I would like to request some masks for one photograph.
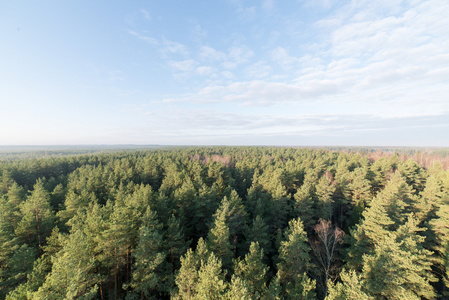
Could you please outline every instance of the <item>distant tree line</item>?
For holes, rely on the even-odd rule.
[[[139,151],[128,151],[6,160],[0,161],[0,299],[435,299],[449,297],[449,172],[438,158],[424,166],[416,160],[398,152],[373,156],[375,152],[273,147],[187,147]]]

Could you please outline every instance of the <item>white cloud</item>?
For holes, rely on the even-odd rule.
[[[296,57],[290,56],[285,48],[279,46],[270,52],[270,56],[273,61],[277,64],[281,66],[284,70],[290,70],[301,62],[301,59]]]
[[[194,27],[193,31],[193,35],[196,40],[200,41],[205,38],[207,37],[207,32],[198,24]]]
[[[272,114],[233,113],[210,109],[192,109],[171,107],[166,110],[153,111],[150,118],[143,122],[139,121],[140,126],[152,128],[157,134],[175,136],[187,136],[201,138],[212,136],[241,136],[248,137],[252,136],[260,138],[266,136],[277,136],[284,137],[284,144],[290,136],[306,136],[347,138],[364,137],[369,133],[370,138],[378,138],[383,136],[388,132],[393,132],[392,138],[396,138],[403,134],[417,133],[421,135],[430,129],[436,132],[449,128],[449,112],[437,114],[418,116],[410,116],[387,118],[369,114],[302,114],[298,113],[282,114],[270,113]],[[361,143],[370,144],[367,139]]]
[[[262,4],[263,11],[264,10],[268,12],[272,12],[274,9],[275,5],[275,1],[273,0],[264,0]]]
[[[152,37],[140,34],[132,30],[128,30],[128,33],[132,35],[137,37],[139,39],[154,45],[158,45],[159,44],[158,40]]]
[[[194,60],[190,59],[189,60],[175,61],[170,61],[168,62],[169,66],[173,68],[176,71],[186,72],[190,72],[194,70],[196,64],[198,63]]]
[[[223,71],[222,70],[221,75],[227,79],[234,79],[235,77],[233,73],[229,71]]]
[[[184,56],[187,56],[189,53],[186,46],[181,43],[173,41],[168,40],[164,38],[163,39],[163,46],[162,51],[166,54],[180,54]]]
[[[223,52],[217,50],[209,46],[201,46],[200,49],[199,53],[199,57],[203,60],[210,61],[222,61],[227,59],[227,55]]]
[[[427,114],[437,111],[449,111],[449,105],[445,96],[449,94],[449,18],[445,17],[449,11],[449,1],[429,0],[413,4],[394,1],[387,3],[365,1],[363,5],[353,2],[339,7],[327,17],[316,22],[313,27],[316,31],[316,38],[300,49],[285,45],[255,52],[241,41],[233,44],[227,51],[221,51],[207,45],[202,45],[194,52],[189,53],[184,45],[164,40],[163,45],[169,48],[173,54],[184,54],[184,60],[168,59],[168,63],[177,77],[181,73],[199,76],[216,77],[217,81],[213,84],[207,81],[197,91],[182,95],[166,97],[165,102],[214,103],[231,103],[241,105],[261,106],[272,105],[278,106],[303,105],[318,107],[327,113],[332,109],[345,110],[355,113],[370,111],[373,115],[395,117],[411,114]],[[335,7],[335,2],[323,1],[318,4],[324,9]]]
[[[230,48],[229,52],[229,56],[231,60],[236,62],[237,63],[243,63],[248,61],[254,54],[252,50],[245,46],[234,46]]]
[[[202,76],[211,76],[216,74],[217,73],[217,69],[209,66],[201,66],[197,68],[196,69],[196,73]]]
[[[144,9],[140,9],[140,12],[143,14],[144,18],[148,20],[151,19],[150,13],[146,10]]]
[[[245,69],[245,73],[247,77],[252,78],[262,78],[266,77],[270,74],[271,68],[271,67],[264,62],[260,61],[256,63],[251,65]]]
[[[255,6],[249,7],[245,7],[241,5],[240,5],[237,10],[237,12],[241,20],[247,21],[251,21],[255,19],[256,15],[256,8]]]

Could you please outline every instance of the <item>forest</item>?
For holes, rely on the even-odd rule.
[[[104,152],[60,152],[56,155],[26,153],[17,157],[10,153],[0,156],[0,299],[312,299],[446,299],[449,295],[449,158],[447,149],[428,153],[406,150],[387,153],[378,150],[275,147],[218,147],[180,147]]]

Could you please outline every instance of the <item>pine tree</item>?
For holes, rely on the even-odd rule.
[[[7,256],[2,258],[3,261],[0,261],[0,297],[4,297],[7,293],[17,286],[25,282],[28,274],[32,271],[33,265],[34,260],[36,256],[36,250],[26,244],[20,246],[16,244],[17,240],[13,239],[10,244],[3,243],[4,248],[2,248],[2,252],[5,250],[9,251],[13,250],[14,251]]]
[[[335,284],[331,281],[328,282],[328,293],[325,299],[328,300],[370,300],[374,298],[365,293],[363,289],[363,281],[361,277],[355,271],[351,270],[349,271],[343,270],[340,274],[341,281]]]
[[[388,180],[388,175],[393,171],[393,167],[388,160],[384,157],[381,157],[375,161],[371,166],[370,170],[372,174],[372,184],[375,191],[378,191],[383,188]]]
[[[257,242],[251,243],[249,254],[246,255],[244,260],[239,260],[235,261],[234,274],[238,277],[247,282],[247,288],[249,293],[252,299],[259,299],[265,294],[266,290],[267,273],[269,268],[262,262],[263,256],[263,251]]]
[[[61,223],[65,224],[80,210],[85,211],[89,206],[91,204],[97,203],[97,200],[93,192],[89,193],[86,189],[82,189],[80,196],[72,190],[67,193],[63,206],[63,209],[58,212],[56,216],[59,218]]]
[[[316,177],[310,173],[306,173],[306,175],[303,183],[294,196],[295,201],[294,205],[294,209],[296,213],[302,220],[305,228],[307,230],[313,226],[316,222],[315,214],[315,210],[314,208],[317,201],[315,193],[316,189],[315,185],[317,181]]]
[[[294,277],[292,282],[287,284],[286,289],[287,299],[295,300],[299,299],[300,300],[312,300],[316,299],[316,295],[315,291],[316,285],[316,281],[310,279],[304,272],[302,275],[296,274]]]
[[[268,256],[272,257],[271,256],[274,250],[273,250],[271,238],[269,231],[269,227],[260,215],[257,215],[253,220],[251,226],[245,226],[244,233],[245,240],[245,245],[244,249],[249,252],[250,246],[253,242],[257,242],[264,251],[264,261],[267,262]]]
[[[132,287],[134,292],[140,295],[140,299],[150,298],[155,294],[157,286],[161,284],[161,276],[158,274],[157,269],[162,263],[166,256],[166,252],[160,252],[163,240],[163,237],[160,231],[160,226],[157,221],[154,213],[148,211],[145,215],[145,221],[140,229],[139,236],[139,241],[134,253],[133,254],[135,261],[133,265],[133,270],[131,282],[129,285],[125,285],[125,288]]]
[[[194,252],[190,248],[185,255],[181,259],[181,266],[175,280],[178,290],[176,298],[190,300],[195,298],[196,294],[196,289],[198,281],[198,270],[201,263]]]
[[[92,249],[88,242],[88,238],[82,231],[78,230],[70,235],[66,240],[62,250],[56,254],[53,264],[51,273],[47,277],[44,283],[33,296],[36,299],[73,299],[77,298],[92,299],[97,295],[98,291],[99,276],[96,272],[98,262],[92,254]]]
[[[373,197],[371,184],[367,178],[367,171],[363,168],[356,168],[351,174],[351,180],[348,186],[352,208],[351,217],[349,223],[350,226],[358,223],[361,217],[364,210],[370,203]]]
[[[237,249],[240,245],[240,240],[242,236],[244,228],[248,221],[248,215],[243,204],[241,199],[235,190],[232,190],[229,196],[229,198],[225,196],[222,201],[219,210],[226,210],[226,223],[229,229],[231,239],[231,243],[235,252]]]
[[[395,224],[395,229],[400,225],[404,223],[407,215],[411,212],[416,212],[413,207],[416,207],[416,199],[413,193],[412,188],[408,185],[406,181],[399,172],[395,172],[395,173],[391,175],[390,179],[385,186],[385,187],[377,196],[383,203],[387,211],[388,215]]]
[[[6,226],[9,228],[6,230],[13,232],[24,215],[20,211],[20,207],[24,200],[24,193],[23,188],[14,182],[9,188],[6,196],[6,200],[4,203],[0,198],[0,204],[2,208],[2,212],[0,212],[0,219],[3,225],[1,226]]]
[[[279,257],[280,261],[277,266],[280,279],[281,282],[288,290],[295,291],[300,288],[300,285],[304,284],[308,285],[308,283],[303,276],[311,267],[310,256],[309,254],[311,250],[308,244],[307,236],[303,228],[303,224],[299,218],[298,219],[294,219],[289,222],[289,226],[284,235],[284,239],[281,243],[279,251]],[[291,292],[296,295],[298,292]]]
[[[197,294],[194,299],[209,300],[222,299],[225,294],[227,288],[227,284],[225,280],[225,275],[222,271],[222,267],[221,260],[214,255],[214,253],[211,253],[207,260],[201,262],[201,266],[198,272]]]
[[[326,172],[320,179],[316,187],[317,204],[316,207],[316,217],[324,219],[329,220],[333,219],[332,218],[334,207],[334,203],[333,196],[336,189],[335,183],[333,181],[332,173]]]
[[[248,284],[246,281],[239,277],[233,275],[230,284],[228,285],[228,289],[223,299],[232,300],[238,299],[241,300],[249,300],[253,299],[250,294]]]
[[[266,293],[262,299],[267,300],[280,300],[285,299],[282,297],[282,293],[283,294],[279,276],[278,275],[273,278],[272,279]]]
[[[28,196],[26,201],[21,206],[21,212],[23,216],[16,228],[16,233],[19,238],[30,245],[35,246],[41,253],[42,249],[45,244],[45,239],[49,236],[54,225],[54,215],[50,205],[50,195],[45,189],[42,180],[38,180],[34,186],[34,188],[30,196]]]
[[[10,170],[9,172],[5,167],[2,172],[2,177],[1,175],[2,180],[0,182],[0,193],[6,194],[14,183],[14,181],[12,177]]]
[[[436,210],[436,214],[435,218],[431,219],[429,223],[430,230],[428,235],[431,239],[427,246],[434,251],[435,251],[435,255],[437,274],[442,280],[445,284],[447,288],[449,288],[449,196],[445,196],[439,201],[440,205]],[[449,295],[449,289],[448,289],[444,289],[443,294]]]
[[[376,197],[371,203],[371,207],[363,212],[363,218],[359,224],[351,231],[350,240],[351,247],[348,250],[347,262],[349,267],[355,270],[361,270],[363,254],[372,252],[375,246],[383,241],[385,237],[389,234],[394,223],[388,215],[384,199],[380,197]]]
[[[105,265],[105,259],[103,251],[105,245],[102,245],[103,239],[102,233],[107,229],[107,220],[111,213],[112,209],[110,205],[106,206],[100,206],[98,203],[89,205],[89,207],[85,212],[79,211],[73,218],[69,220],[68,224],[71,228],[71,234],[79,231],[85,233],[85,241],[87,244],[90,252],[90,256],[97,261],[95,272],[99,277],[98,283],[100,299],[103,299],[106,294],[105,285],[109,271]]]
[[[190,242],[185,241],[184,235],[182,229],[180,225],[180,221],[173,214],[168,221],[168,227],[166,232],[164,236],[163,248],[167,254],[168,264],[169,262],[170,275],[168,281],[169,281],[170,289],[174,286],[174,280],[175,270],[179,269],[180,258],[182,254],[184,254]]]
[[[132,221],[128,217],[122,201],[117,199],[114,206],[112,206],[112,202],[108,201],[107,205],[102,208],[108,216],[104,218],[104,225],[103,229],[97,237],[97,250],[99,254],[98,258],[101,262],[102,266],[109,271],[114,288],[113,295],[117,298],[122,289],[122,279],[121,274],[126,274],[129,280],[129,272],[126,267],[130,260],[130,252],[134,243],[133,242],[137,237],[136,230]]]
[[[391,232],[384,238],[383,242],[376,245],[373,254],[363,256],[363,276],[366,290],[376,297],[385,297],[391,299],[419,299],[422,297],[429,299],[435,298],[435,293],[430,283],[436,280],[431,273],[431,252],[423,248],[422,244],[425,238],[418,234],[425,229],[417,228],[417,219],[410,215],[405,224],[400,226],[396,232]]]
[[[414,191],[419,192],[423,190],[425,178],[424,171],[420,165],[414,160],[412,159],[408,159],[407,161],[399,164],[398,166],[398,170],[401,174],[406,180],[407,184],[412,187]]]
[[[226,219],[228,212],[228,207],[224,205],[223,210],[218,209],[215,215],[215,220],[209,233],[207,237],[207,245],[209,250],[215,253],[216,257],[222,261],[223,265],[226,269],[230,270],[232,265],[233,251],[233,247],[230,241],[230,235],[228,226],[226,224]]]

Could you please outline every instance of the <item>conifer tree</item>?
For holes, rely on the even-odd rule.
[[[36,250],[26,244],[19,246],[16,239],[13,239],[8,242],[3,241],[1,250],[2,254],[0,258],[0,298],[3,298],[9,292],[17,286],[25,282],[28,274],[32,271],[34,261],[36,254]]]
[[[251,226],[246,225],[244,231],[244,236],[246,241],[244,249],[249,252],[250,246],[253,242],[257,242],[264,251],[264,260],[267,261],[266,257],[270,256],[273,252],[271,237],[269,233],[269,226],[265,222],[263,218],[258,214],[253,220]]]
[[[112,277],[111,279],[113,283],[114,291],[114,295],[116,299],[121,292],[122,280],[121,274],[125,274],[128,278],[125,278],[125,282],[130,277],[129,272],[126,267],[130,260],[130,253],[132,246],[134,246],[133,240],[137,239],[137,232],[134,222],[135,220],[129,219],[124,206],[122,200],[117,199],[114,206],[112,206],[112,202],[108,201],[107,205],[104,208],[109,215],[104,220],[104,228],[97,237],[98,244],[97,249],[102,266],[107,269]]]
[[[30,196],[28,196],[26,201],[21,206],[21,212],[23,216],[16,228],[16,233],[22,241],[26,242],[35,247],[41,252],[42,248],[45,244],[45,239],[49,236],[54,225],[54,215],[50,205],[50,195],[44,188],[42,180],[38,180],[34,186],[34,188]]]
[[[287,299],[296,300],[296,299],[303,300],[312,300],[317,299],[315,291],[316,287],[316,281],[311,279],[304,273],[301,275],[296,273],[292,282],[287,284],[286,291]]]
[[[88,242],[88,238],[82,231],[78,230],[70,235],[66,240],[62,250],[56,254],[53,264],[51,273],[47,277],[44,284],[38,290],[34,295],[34,299],[73,299],[77,298],[92,299],[96,296],[98,292],[99,274],[95,273],[98,262],[92,255],[92,249]]]
[[[406,223],[400,226],[396,232],[391,232],[384,238],[383,242],[376,245],[373,254],[363,256],[363,276],[366,290],[376,297],[385,297],[391,299],[419,299],[422,297],[429,299],[435,298],[435,293],[431,284],[435,279],[431,273],[431,252],[425,249],[422,245],[425,238],[418,234],[424,230],[417,227],[418,220],[411,214],[407,219]]]
[[[198,241],[195,253],[197,258],[199,262],[204,261],[206,261],[211,253],[212,253],[208,248],[208,246],[206,242],[203,238],[200,238]]]
[[[246,255],[244,260],[235,260],[234,274],[238,277],[247,282],[247,288],[249,293],[252,299],[259,299],[265,294],[266,290],[267,273],[269,268],[262,262],[263,256],[263,250],[256,241],[251,244],[249,253]]]
[[[349,271],[343,270],[340,274],[341,281],[335,284],[331,281],[328,282],[328,293],[325,299],[328,300],[341,300],[345,299],[352,300],[370,300],[374,298],[370,296],[363,290],[363,281],[361,277],[355,271],[351,270]]]
[[[198,281],[198,271],[200,264],[200,262],[193,251],[190,248],[185,255],[181,259],[181,266],[175,280],[178,290],[175,298],[190,300],[195,298],[196,294],[196,288]]]
[[[1,175],[2,180],[0,182],[0,193],[6,194],[14,183],[14,181],[12,177],[10,170],[9,172],[5,167],[2,172],[2,177]]]
[[[97,203],[89,205],[88,209],[84,212],[80,211],[73,218],[69,220],[68,224],[71,228],[71,234],[79,231],[85,233],[85,241],[88,245],[91,257],[97,261],[95,272],[99,277],[98,283],[100,299],[104,299],[106,292],[105,285],[109,271],[109,269],[106,269],[105,263],[106,259],[103,252],[104,245],[102,245],[103,239],[102,233],[107,229],[107,221],[112,210],[111,206],[101,206]]]
[[[301,288],[304,284],[304,290],[308,290],[311,283],[303,275],[311,268],[310,256],[309,254],[311,250],[307,242],[307,235],[303,228],[303,224],[299,218],[298,219],[294,219],[289,222],[289,226],[284,234],[284,239],[281,243],[279,251],[279,257],[278,270],[280,281],[291,293],[296,295]]]
[[[236,252],[238,246],[240,246],[240,240],[243,234],[244,228],[248,221],[248,215],[243,204],[241,199],[235,190],[231,190],[229,197],[224,197],[220,206],[219,210],[226,210],[226,223],[229,229],[231,240],[231,244]]]
[[[440,201],[440,205],[437,209],[435,218],[431,219],[429,222],[430,231],[428,235],[431,239],[430,243],[429,248],[435,251],[435,255],[437,274],[442,280],[447,288],[449,288],[449,196],[444,196]],[[449,289],[445,290],[442,292],[449,295]]]
[[[225,295],[222,299],[233,300],[237,299],[242,300],[249,300],[253,299],[249,291],[248,284],[246,281],[239,277],[233,275],[231,279],[231,281],[228,285],[228,289]]]
[[[4,202],[0,199],[0,204],[2,208],[2,212],[0,212],[0,219],[3,225],[1,226],[7,226],[9,231],[14,231],[23,216],[20,211],[20,207],[24,200],[24,192],[22,187],[17,184],[14,182],[10,185],[6,195],[6,198]]]
[[[271,281],[266,293],[262,298],[262,299],[267,300],[280,300],[284,299],[282,296],[283,294],[279,276],[278,273]]]
[[[96,196],[93,192],[89,193],[86,189],[82,189],[80,196],[72,190],[67,193],[63,206],[63,209],[58,212],[56,216],[59,218],[61,223],[65,224],[80,210],[85,210],[89,208],[89,204],[93,204],[97,202]]]
[[[389,178],[388,177],[389,173],[393,171],[393,167],[388,160],[384,157],[381,157],[378,159],[371,165],[370,172],[372,175],[372,181],[374,190],[378,191],[382,189],[385,185]]]
[[[425,178],[424,171],[420,165],[415,161],[412,159],[408,159],[407,161],[399,164],[398,166],[398,170],[401,174],[406,180],[407,184],[412,187],[412,189],[416,192],[420,192],[423,190]]]
[[[371,207],[363,212],[363,218],[360,223],[356,225],[355,229],[351,231],[350,240],[351,247],[348,250],[348,261],[349,267],[355,270],[360,270],[362,266],[362,262],[363,254],[372,252],[376,244],[380,244],[389,233],[394,223],[388,215],[382,198],[375,198],[371,203]]]
[[[184,254],[189,245],[189,242],[185,240],[183,232],[179,220],[173,214],[168,221],[168,227],[164,237],[163,247],[167,253],[172,275],[174,276],[175,270],[179,269],[179,261],[182,254]]]
[[[351,179],[348,185],[352,207],[351,215],[349,223],[350,226],[358,223],[361,217],[364,210],[370,203],[373,197],[371,184],[367,178],[366,180],[367,172],[364,168],[356,168],[351,174]]]
[[[224,206],[222,210],[218,209],[215,215],[215,220],[213,224],[207,237],[207,246],[209,250],[215,253],[216,257],[222,261],[223,265],[226,269],[230,270],[232,265],[233,251],[233,247],[230,241],[230,236],[229,229],[226,223],[226,218],[228,214],[228,206]]]
[[[221,260],[214,255],[214,253],[211,253],[206,261],[202,261],[200,268],[198,272],[197,295],[194,299],[208,300],[221,299],[224,297],[227,288],[227,284],[225,280],[225,273],[223,273],[222,268]]]
[[[315,193],[316,191],[316,186],[317,178],[313,172],[308,172],[305,176],[304,182],[295,194],[294,197],[295,200],[294,207],[295,212],[301,219],[303,221],[304,227],[307,230],[313,226],[316,222],[315,214],[315,210],[314,208],[317,202]]]
[[[384,189],[376,196],[383,199],[385,203],[388,208],[388,213],[391,219],[395,222],[396,226],[404,223],[407,214],[413,211],[416,203],[416,199],[413,195],[413,190],[407,183],[405,179],[399,172],[394,172],[396,173],[392,174]]]
[[[60,183],[55,186],[50,195],[51,201],[51,205],[55,210],[59,210],[60,206],[63,204],[65,197],[66,192],[64,187],[63,184]]]
[[[157,221],[155,213],[148,210],[147,211],[144,216],[145,220],[139,231],[139,240],[136,248],[133,254],[134,260],[132,277],[130,285],[125,285],[125,288],[130,287],[132,288],[134,292],[140,295],[140,299],[151,298],[156,292],[157,286],[162,284],[162,279],[160,274],[158,274],[157,269],[162,263],[166,256],[166,253],[161,251],[163,237],[160,231],[160,226]]]
[[[317,204],[316,207],[316,216],[323,219],[330,220],[332,219],[333,210],[334,208],[334,204],[333,195],[336,189],[335,183],[333,182],[333,178],[331,172],[326,172],[320,179],[316,187]]]

